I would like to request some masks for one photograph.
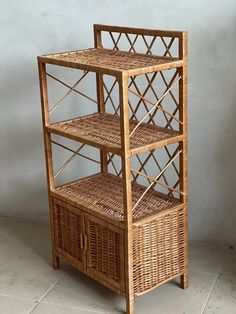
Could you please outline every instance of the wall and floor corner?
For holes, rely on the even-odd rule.
[[[19,2],[2,0],[0,18],[1,57],[0,68],[0,121],[0,215],[48,220],[48,212],[42,129],[36,56],[44,53],[80,49],[93,45],[91,27],[93,23],[100,23],[153,28],[187,30],[189,34],[189,185],[190,192],[189,221],[189,236],[191,240],[199,240],[223,242],[232,246],[236,241],[234,223],[236,219],[236,202],[234,196],[234,184],[236,175],[235,162],[236,149],[235,142],[236,133],[235,118],[235,63],[233,62],[236,51],[235,33],[236,15],[236,4],[234,0],[222,1],[183,1],[179,4],[175,1],[110,1],[101,1],[99,7],[96,1],[70,1],[66,2],[41,1],[40,4],[26,0]]]

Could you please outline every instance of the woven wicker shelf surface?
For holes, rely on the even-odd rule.
[[[94,210],[107,215],[116,220],[123,221],[124,219],[123,196],[122,179],[109,173],[107,174],[99,174],[72,182],[59,187],[55,191],[67,199],[75,201],[79,204],[82,201],[94,206]],[[133,212],[133,220],[134,222],[155,213],[158,213],[181,205],[179,200],[151,189],[146,194],[140,202]],[[132,200],[134,205],[146,188],[136,183],[132,183]]]
[[[118,73],[124,71],[131,71],[136,69],[140,72],[140,68],[146,68],[156,66],[160,66],[167,65],[167,68],[181,66],[182,64],[181,60],[177,58],[168,57],[164,56],[157,56],[137,53],[129,52],[107,49],[92,48],[90,49],[80,50],[76,51],[54,54],[42,56],[43,61],[47,63],[56,64],[84,69],[91,71],[96,71],[96,69],[103,69],[105,73],[109,73],[109,70],[113,71]]]
[[[91,115],[56,123],[48,127],[51,132],[70,138],[91,144],[96,147],[102,146],[109,151],[121,154],[120,119],[118,115],[102,114],[95,113]],[[180,140],[181,134],[176,131],[152,125],[146,123],[142,123],[131,137],[131,150],[135,153],[137,148],[143,147],[143,151],[145,150],[145,146],[149,149],[151,144],[156,143],[156,147],[167,144],[166,141],[173,142]],[[130,131],[139,123],[130,119]]]

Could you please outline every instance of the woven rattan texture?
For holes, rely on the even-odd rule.
[[[134,293],[141,293],[152,288],[166,280],[180,274],[184,269],[184,213],[183,208],[179,210],[174,210],[169,213],[158,218],[148,223],[146,223],[135,229],[133,241],[134,289]]]
[[[53,124],[51,128],[53,129],[80,137],[85,137],[91,140],[99,141],[101,143],[105,145],[108,144],[117,147],[121,147],[120,120],[119,115],[101,114],[95,114],[80,118],[66,121]],[[180,134],[176,131],[165,128],[159,127],[145,123],[142,123],[137,129],[134,134],[130,139],[131,149],[134,148],[174,137]],[[130,119],[130,130],[132,131],[138,122]]]
[[[73,257],[78,261],[82,262],[82,255],[81,244],[80,233],[82,233],[81,226],[83,222],[81,216],[72,212],[65,207],[55,204],[54,207],[54,211],[56,227],[56,245],[57,247]]]
[[[107,49],[95,49],[89,49],[78,51],[59,54],[51,55],[46,55],[51,59],[55,59],[60,61],[71,62],[86,65],[94,66],[98,66],[109,69],[122,71],[140,68],[162,64],[174,61],[178,61],[177,58],[157,56],[152,56],[148,55],[129,52],[125,52]]]
[[[82,200],[99,208],[103,212],[110,215],[115,219],[120,220],[124,220],[123,192],[122,183],[122,179],[110,174],[98,174],[98,175],[73,182],[57,188],[57,191],[63,196],[77,201]],[[153,213],[162,211],[180,204],[178,200],[172,197],[167,196],[154,190],[150,189],[140,202],[133,213],[133,218],[134,220],[148,215]],[[135,183],[132,183],[132,196],[133,204],[135,204],[146,188]]]
[[[138,294],[150,289],[179,274],[184,270],[184,213],[183,209],[173,209],[172,211],[160,216],[156,216],[155,219],[134,228],[133,247],[133,251],[134,267],[133,271],[134,279],[134,293]],[[56,229],[56,239],[57,247],[70,256],[81,262],[83,251],[81,244],[82,224],[85,223],[85,228],[88,239],[86,250],[88,264],[87,269],[93,272],[97,272],[119,284],[122,284],[121,271],[121,266],[122,260],[121,253],[122,241],[119,233],[109,227],[95,221],[88,215],[83,223],[83,215],[71,211],[66,203],[61,202],[60,205],[54,203],[54,209]]]
[[[121,276],[121,270],[120,249],[122,245],[119,233],[115,232],[112,228],[108,228],[88,218],[86,225],[87,232],[88,236],[88,242],[87,257],[88,263],[87,267],[97,272],[101,273],[111,279],[120,284]]]

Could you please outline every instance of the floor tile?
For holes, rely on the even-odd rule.
[[[215,284],[212,292],[205,309],[204,314],[235,314],[236,312],[236,278],[234,277],[231,278],[226,276],[220,276],[217,280]]]
[[[195,270],[199,270],[212,273],[217,274],[222,266],[224,254],[224,252],[223,248],[219,246],[206,243],[203,243],[193,242],[189,244],[189,268]]]
[[[226,249],[225,253],[223,257],[223,263],[220,271],[220,275],[224,276],[235,277],[236,279],[236,249],[228,249],[230,248]]]
[[[0,313],[7,314],[28,314],[33,307],[34,306],[34,302],[33,301],[23,300],[19,299],[0,295]]]
[[[138,298],[135,306],[137,314],[145,313],[146,314],[167,314],[201,314],[215,278],[215,274],[198,271],[191,270],[189,277],[189,287],[183,290],[179,286],[179,280],[172,281]]]
[[[35,314],[75,314],[95,314],[99,313],[97,312],[86,311],[81,309],[68,307],[57,305],[41,303],[30,313]]]
[[[78,308],[85,310],[95,311],[103,313],[106,312],[113,313],[113,312],[117,313],[116,308],[124,310],[124,302],[123,298],[113,292],[105,287],[74,269],[70,268],[61,280],[50,292],[43,300],[43,303],[56,304],[60,305],[73,307]]]
[[[1,239],[0,250],[0,294],[32,300],[39,300],[51,286],[59,280],[64,273],[61,271],[54,271],[49,263],[50,257],[50,250],[49,227],[47,224],[33,223],[27,221],[5,220],[0,220],[0,235]]]
[[[234,262],[224,262],[220,271],[220,275],[225,276],[232,277],[236,278],[236,261]]]
[[[49,264],[51,263],[51,255],[50,232],[50,225],[46,223],[42,223],[34,221],[28,220],[22,220],[6,218],[0,218],[0,232],[1,242],[0,246],[1,254],[0,256],[1,260],[17,259],[18,260],[29,257],[33,259],[41,260]]]
[[[200,314],[203,308],[210,290],[215,278],[215,274],[197,271],[191,271],[190,276],[190,286],[188,289],[184,290],[179,287],[178,281],[173,281],[162,286],[136,299],[135,305],[136,313],[143,313],[150,314],[158,313],[160,314],[165,313],[172,314],[184,313],[188,314],[192,313]],[[65,275],[62,279],[42,302],[74,307],[96,311],[107,311],[110,313],[122,313],[125,308],[125,304],[124,299],[81,274],[75,270]]]

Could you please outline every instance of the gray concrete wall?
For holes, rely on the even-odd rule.
[[[36,60],[37,55],[45,53],[79,49],[93,45],[92,23],[112,24],[152,28],[188,30],[189,34],[189,163],[190,185],[189,230],[190,239],[223,242],[231,244],[236,242],[235,222],[236,218],[235,186],[236,174],[235,162],[236,158],[236,126],[235,122],[236,110],[235,58],[236,54],[236,1],[232,0],[222,1],[218,0],[180,1],[173,0],[125,1],[92,0],[82,1],[46,0],[36,1],[25,0],[19,1],[1,0],[0,25],[0,145],[0,215],[33,218],[47,220],[48,216],[45,172],[39,95]]]

